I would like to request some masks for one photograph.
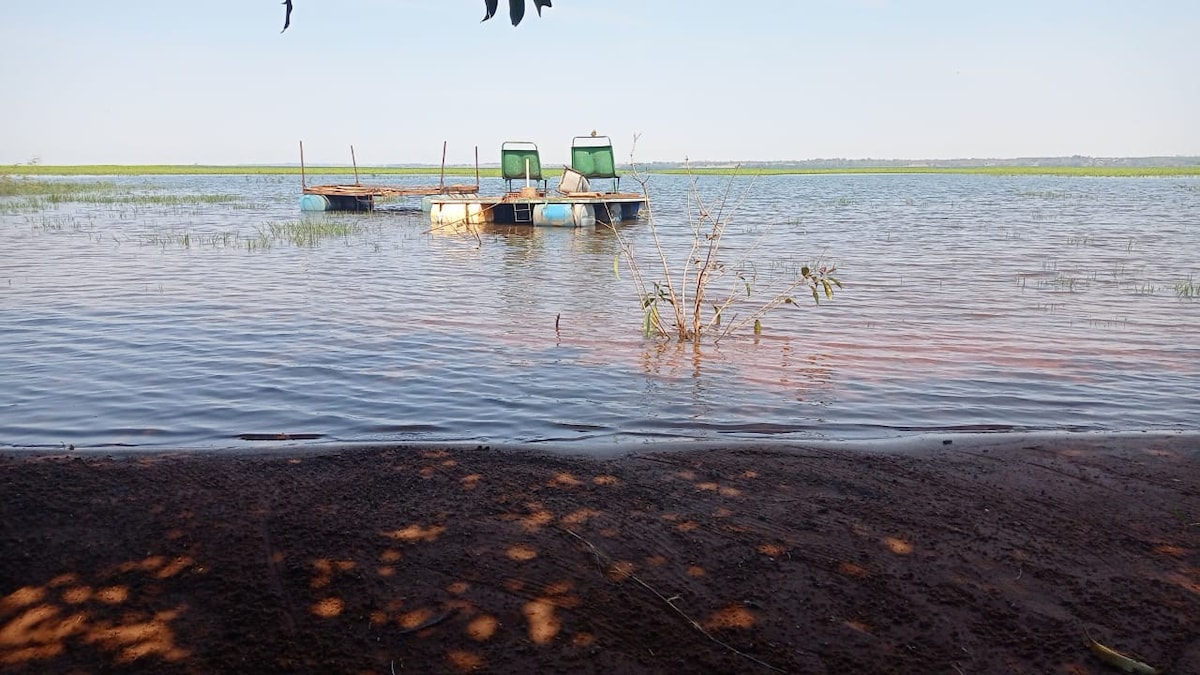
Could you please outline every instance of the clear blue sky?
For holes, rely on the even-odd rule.
[[[436,163],[446,139],[451,163],[469,163],[476,144],[484,162],[495,162],[503,140],[531,140],[540,144],[546,164],[565,162],[571,136],[596,130],[613,138],[623,160],[635,133],[641,133],[636,155],[643,161],[853,158],[1200,155],[1200,0],[559,0],[539,19],[531,6],[521,27],[510,26],[504,13],[484,24],[482,0],[296,0],[291,29],[280,35],[284,10],[277,0],[0,1],[0,163],[258,163],[296,162],[301,139],[311,162],[347,162],[351,143],[361,164]]]

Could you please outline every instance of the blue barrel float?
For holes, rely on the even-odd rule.
[[[362,197],[350,195],[325,195],[306,193],[301,196],[300,203],[301,210],[314,212],[329,211],[370,211],[373,207],[373,199],[369,196]]]
[[[595,225],[596,221],[594,207],[590,204],[572,203],[542,203],[534,205],[532,217],[533,225],[538,226],[565,227],[590,227]]]
[[[300,199],[300,207],[301,211],[324,211],[331,210],[328,198],[322,195],[312,194],[303,194]]]

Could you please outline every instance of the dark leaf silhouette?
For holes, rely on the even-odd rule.
[[[509,15],[513,26],[519,25],[525,14],[526,0],[509,0]],[[490,19],[495,15],[498,9],[499,0],[484,0],[485,6],[485,14],[483,21]],[[285,0],[281,4],[285,5],[285,20],[282,32],[287,30],[290,25],[290,19],[293,8],[293,0]],[[532,0],[535,7],[540,17],[543,7],[552,7],[551,0]]]

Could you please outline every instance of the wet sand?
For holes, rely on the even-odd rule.
[[[1144,434],[1119,436],[986,436],[885,444],[695,446],[596,459],[528,450],[464,447],[314,448],[262,453],[180,453],[124,456],[19,454],[0,456],[0,671],[21,673],[436,672],[1116,673],[1089,648],[1085,634],[1130,656],[1175,675],[1200,674],[1200,437]]]

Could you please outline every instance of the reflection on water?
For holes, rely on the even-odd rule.
[[[0,446],[228,447],[318,438],[317,442],[404,441],[574,442],[578,448],[682,438],[866,438],[942,429],[1197,429],[1200,418],[1200,302],[1176,295],[1176,285],[1199,278],[1200,191],[1196,180],[936,176],[787,176],[759,178],[732,220],[724,252],[731,263],[743,257],[764,282],[818,258],[836,263],[847,286],[833,302],[782,309],[768,317],[764,333],[696,346],[646,340],[632,281],[612,271],[621,243],[609,230],[480,225],[464,230],[433,228],[415,205],[402,202],[374,214],[300,214],[297,186],[290,176],[120,177],[106,198],[34,205],[0,204]],[[662,241],[676,265],[690,248],[685,178],[652,175],[649,186]],[[621,224],[649,272],[657,268],[646,221]],[[711,201],[723,191],[723,180],[705,177],[698,186]],[[422,183],[422,177],[388,177],[373,182]]]

